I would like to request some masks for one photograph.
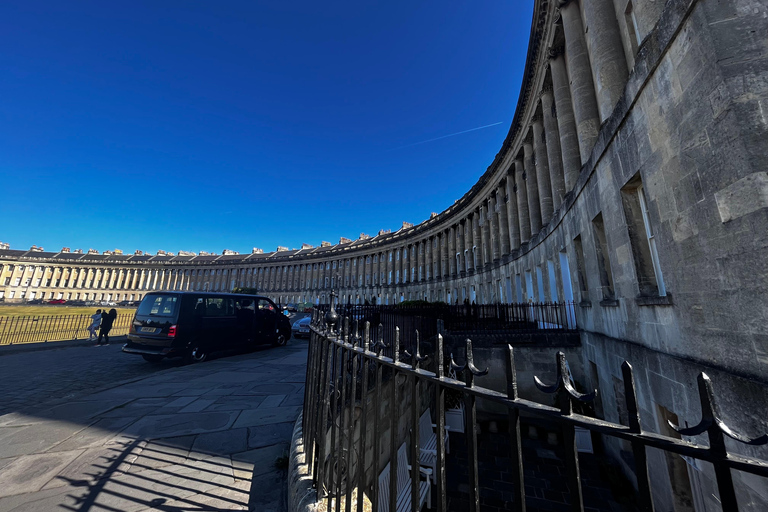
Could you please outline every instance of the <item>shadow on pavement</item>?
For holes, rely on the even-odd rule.
[[[33,409],[19,409],[0,416],[0,511],[95,510],[120,511],[245,510],[284,511],[286,471],[275,464],[282,457],[287,457],[292,429],[303,403],[306,366],[306,341],[292,339],[287,346],[263,349],[247,354],[223,353],[205,363],[183,366],[173,362],[160,363],[160,371],[118,386],[55,401]]]

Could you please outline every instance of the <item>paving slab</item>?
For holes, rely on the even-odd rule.
[[[293,423],[289,422],[285,423],[277,423],[252,427],[248,428],[248,447],[252,449],[269,446],[281,443],[285,443],[290,441],[292,435]]]
[[[292,406],[290,407],[260,408],[256,410],[246,410],[242,411],[234,425],[234,428],[255,426],[289,422],[293,419],[297,418],[301,408]]]
[[[0,415],[0,512],[112,510],[142,512],[152,510],[251,510],[283,512],[285,472],[275,466],[276,459],[287,454],[293,422],[300,412],[303,386],[300,382],[279,382],[290,375],[305,375],[306,343],[291,341],[288,346],[232,356],[188,366],[172,365],[108,389],[88,389],[25,408],[16,406],[14,399],[3,402],[7,414]],[[64,384],[53,379],[40,385],[48,390]],[[117,364],[134,360],[114,351]],[[97,362],[105,365],[110,352],[104,350]],[[42,351],[23,355],[25,361]],[[66,378],[73,378],[73,372],[65,373]],[[4,362],[18,356],[10,354]]]

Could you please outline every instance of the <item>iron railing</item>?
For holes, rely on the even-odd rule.
[[[546,331],[576,332],[577,327],[573,302],[561,303],[522,303],[477,305],[473,304],[457,305],[363,305],[339,304],[334,306],[336,313],[353,321],[357,321],[360,326],[369,321],[372,339],[378,339],[382,327],[384,339],[393,339],[395,328],[399,326],[401,348],[412,353],[415,338],[414,333],[418,330],[422,341],[432,341],[439,331],[438,320],[442,322],[442,328],[448,331],[458,332],[467,331],[503,331],[507,333],[528,333]],[[324,314],[330,310],[329,304],[315,307]],[[383,349],[383,356],[393,357],[389,346]]]
[[[466,341],[466,361],[458,365],[450,355],[450,367],[463,381],[447,376],[443,364],[433,365],[435,371],[426,370],[423,363],[429,358],[441,363],[445,359],[442,336],[437,334],[434,354],[429,357],[420,355],[418,334],[413,352],[404,354],[409,362],[401,361],[400,333],[397,328],[389,339],[381,327],[377,339],[371,340],[371,325],[348,318],[340,319],[332,307],[327,314],[313,313],[308,358],[303,415],[303,430],[307,466],[317,490],[317,501],[328,499],[327,510],[340,511],[342,501],[346,498],[345,511],[350,512],[353,487],[369,496],[373,511],[380,511],[377,481],[378,473],[387,461],[380,458],[383,423],[407,416],[410,427],[408,450],[410,462],[419,461],[419,417],[427,398],[435,413],[437,442],[436,495],[433,504],[438,512],[447,511],[446,489],[445,410],[446,392],[461,394],[466,414],[466,440],[469,470],[470,510],[476,512],[480,509],[476,401],[481,400],[506,406],[508,416],[511,466],[509,472],[514,490],[513,511],[526,511],[526,494],[521,437],[521,414],[547,419],[561,427],[565,451],[566,478],[573,510],[584,511],[579,459],[575,436],[577,428],[630,442],[634,458],[638,509],[647,512],[654,510],[646,449],[653,448],[709,462],[713,465],[722,508],[726,511],[738,511],[738,505],[731,470],[737,470],[768,478],[768,462],[729,452],[725,443],[726,437],[750,445],[768,444],[768,434],[752,439],[736,433],[725,424],[717,403],[712,383],[703,372],[697,378],[702,417],[696,426],[687,428],[674,427],[683,437],[707,433],[709,446],[642,430],[632,366],[626,360],[622,365],[624,391],[629,420],[626,426],[575,413],[573,406],[594,400],[596,392],[582,394],[575,389],[564,354],[557,352],[557,381],[548,385],[535,378],[537,389],[558,396],[559,407],[546,406],[518,396],[517,375],[513,348],[507,345],[505,393],[476,386],[475,378],[489,373],[476,367],[470,339]],[[396,428],[390,427],[390,453],[384,455],[390,465],[389,511],[396,511],[397,451]],[[419,464],[413,462],[411,472],[411,511],[419,511]],[[402,405],[396,394],[400,375],[411,398],[408,407]],[[383,417],[379,407],[389,391],[389,418]],[[373,465],[373,481],[365,475],[366,462]],[[357,418],[354,412],[358,396],[362,412]],[[393,357],[385,357],[381,351],[391,347]],[[357,499],[356,511],[363,511],[363,499]],[[372,449],[366,450],[366,437],[373,440]],[[374,411],[369,419],[369,400]],[[355,431],[362,433],[353,441]]]
[[[0,316],[0,346],[5,345],[82,339],[90,337],[87,328],[93,323],[90,315],[83,314],[79,315]],[[110,336],[119,336],[127,334],[134,315],[133,313],[117,314],[110,332]]]

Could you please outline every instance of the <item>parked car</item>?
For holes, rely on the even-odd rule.
[[[264,344],[285,345],[292,334],[289,320],[281,314],[279,308],[269,298],[253,295],[186,291],[188,292],[151,292],[146,295],[139,305],[129,330],[127,343],[122,348],[123,352],[141,355],[148,361],[158,361],[168,357],[182,357],[189,362],[205,360],[210,353],[231,348],[249,349]]]
[[[309,325],[310,327],[311,317],[307,316],[300,319],[293,324],[292,329],[293,336],[297,338],[304,337],[309,338],[310,334]]]
[[[74,301],[69,301],[68,304],[70,306],[85,306],[86,304],[86,302],[81,300],[72,300]]]
[[[27,305],[37,305],[42,304],[45,302],[41,299],[34,299],[26,302]]]
[[[298,310],[296,305],[294,304],[287,304],[286,307],[287,311],[292,312],[297,312]]]
[[[66,300],[62,299],[53,299],[48,301],[48,304],[54,304],[52,305],[61,304],[65,304],[66,302]]]

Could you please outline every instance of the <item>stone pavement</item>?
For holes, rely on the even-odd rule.
[[[0,511],[97,510],[128,511],[234,510],[283,511],[285,471],[279,459],[287,457],[292,428],[302,406],[306,364],[306,342],[291,340],[288,346],[263,349],[253,353],[222,358],[189,366],[169,366],[141,379],[109,389],[59,398],[31,409],[15,410],[0,417]],[[5,366],[13,355],[0,361]],[[113,348],[90,348],[96,352]],[[149,369],[153,366],[135,357]]]
[[[86,345],[74,346],[64,346],[65,342],[54,342],[47,344],[46,350],[7,353],[5,349],[12,347],[0,347],[0,373],[3,385],[0,389],[0,415],[39,405],[55,399],[71,398],[84,392],[93,391],[125,381],[138,379],[182,365],[180,360],[167,360],[157,364],[148,364],[140,357],[132,357],[119,351],[125,341],[125,337],[115,338],[110,346],[94,347],[92,342]],[[26,345],[12,348],[27,348]]]

